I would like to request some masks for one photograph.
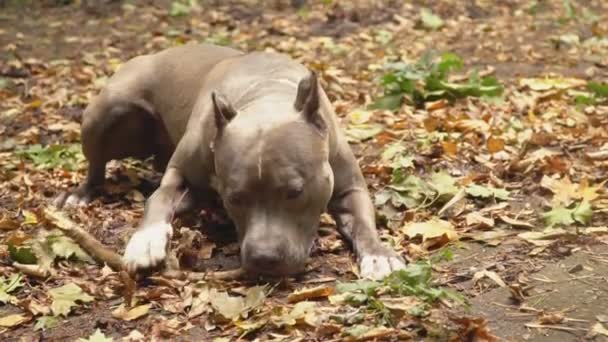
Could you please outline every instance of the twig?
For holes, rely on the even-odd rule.
[[[544,329],[550,329],[566,331],[587,331],[586,329],[578,328],[574,328],[562,326],[551,325],[547,325],[537,324],[528,323],[524,325],[529,328]]]
[[[16,268],[23,273],[29,276],[32,276],[38,278],[46,278],[52,274],[49,270],[45,269],[39,265],[23,264],[16,262],[12,262],[12,266]]]
[[[105,246],[89,233],[56,209],[50,207],[44,209],[45,217],[53,224],[63,231],[67,236],[71,238],[96,260],[101,263],[105,263],[111,268],[116,271],[121,271],[125,269],[121,256]],[[226,280],[232,280],[242,278],[246,273],[243,269],[239,268],[234,270],[213,272],[195,272],[184,270],[166,270],[161,273],[162,277],[173,278],[185,280],[196,281],[207,279]]]

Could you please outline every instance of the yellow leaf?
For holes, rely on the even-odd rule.
[[[577,184],[573,184],[567,176],[561,179],[556,179],[545,175],[541,181],[541,186],[548,189],[553,192],[554,196],[552,200],[553,204],[567,206],[571,204],[574,199],[580,198],[579,191],[578,193],[579,187]]]
[[[554,89],[560,90],[579,87],[585,86],[587,83],[585,80],[573,78],[563,78],[526,78],[520,79],[520,86],[524,86],[537,91],[544,91]]]
[[[434,219],[424,222],[410,223],[404,226],[402,230],[407,237],[412,238],[420,235],[426,248],[437,247],[444,245],[451,241],[455,240],[459,237],[453,226],[450,222],[438,219]]]
[[[30,320],[30,317],[28,317],[22,314],[12,314],[0,318],[0,327],[12,327],[21,324]]]
[[[27,210],[22,210],[22,215],[24,216],[24,220],[23,224],[34,225],[38,223],[37,215],[32,212]]]
[[[123,303],[119,307],[112,312],[112,316],[116,318],[128,321],[134,320],[143,316],[147,314],[151,306],[150,304],[146,304],[137,306],[131,309],[127,309]]]

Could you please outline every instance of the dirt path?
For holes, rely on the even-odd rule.
[[[340,340],[345,339],[492,340],[492,334],[506,341],[608,341],[608,192],[604,183],[608,178],[608,7],[604,1],[534,1],[512,0],[503,2],[442,0],[434,1],[312,1],[312,6],[298,11],[286,5],[257,5],[252,1],[232,1],[192,8],[185,2],[131,0],[110,2],[89,13],[76,5],[54,6],[0,7],[0,218],[1,298],[7,278],[18,274],[8,245],[23,246],[50,232],[39,210],[60,191],[77,185],[85,175],[78,146],[80,117],[87,103],[120,64],[134,56],[185,43],[202,41],[229,45],[245,50],[268,50],[287,53],[318,72],[339,116],[354,140],[353,145],[376,200],[383,237],[412,262],[433,259],[433,288],[439,286],[460,292],[471,304],[469,310],[447,298],[425,302],[412,294],[376,293],[361,304],[332,303],[327,297],[337,284],[357,280],[352,255],[326,217],[306,275],[270,285],[261,304],[234,319],[225,319],[221,305],[200,299],[212,288],[234,297],[247,293],[260,282],[194,284],[154,279],[141,282],[133,296],[148,309],[138,319],[124,320],[113,311],[124,302],[125,285],[117,274],[96,265],[53,254],[50,279],[23,276],[20,287],[8,293],[15,299],[0,301],[0,318],[21,314],[24,322],[0,324],[2,340],[74,340],[91,336],[96,330],[116,340],[141,333],[146,339],[220,340]],[[496,77],[505,88],[501,100],[464,99],[428,101],[417,109],[407,100],[395,110],[362,110],[381,95],[380,79],[388,62],[416,63],[428,50],[458,53],[465,67],[451,76],[449,82],[465,82],[473,78],[471,70]],[[103,198],[69,214],[105,244],[121,251],[142,214],[144,198],[152,192],[160,178],[146,163],[131,161],[111,164]],[[238,245],[222,210],[214,207],[174,222],[175,227],[185,227],[175,242],[184,267],[230,269],[238,264]],[[51,290],[73,282],[95,299],[73,305],[63,317],[53,312]],[[310,323],[311,315],[293,313],[289,295],[298,289],[318,287],[324,294],[311,299],[318,322]],[[426,223],[423,239],[406,234],[413,223]],[[605,86],[604,93],[590,91],[589,81]],[[397,145],[401,148],[388,159],[380,155]],[[422,19],[421,8],[428,8],[437,17]],[[56,150],[36,151],[35,145],[58,146]],[[379,201],[383,191],[392,196],[390,201]],[[400,181],[398,172],[415,177]],[[41,317],[56,321],[58,325],[46,324]],[[194,315],[197,299],[201,312]],[[412,313],[422,307],[424,314]]]

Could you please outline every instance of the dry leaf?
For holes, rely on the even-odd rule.
[[[296,291],[288,295],[287,299],[289,303],[293,303],[298,302],[309,299],[318,298],[323,298],[333,294],[334,290],[333,287],[321,285],[316,287],[310,288],[304,288]]]
[[[420,235],[426,248],[435,247],[439,247],[451,241],[457,240],[458,236],[452,224],[448,221],[437,219],[433,219],[425,222],[414,222],[406,224],[402,229],[403,233],[410,238],[414,238]]]
[[[472,280],[475,284],[484,278],[488,278],[495,282],[495,283],[501,287],[506,287],[507,285],[506,284],[496,272],[486,270],[482,270],[475,273]]]
[[[112,312],[112,316],[122,320],[129,321],[137,319],[147,314],[151,306],[150,304],[145,304],[137,306],[131,309],[127,309],[124,304],[122,304]]]
[[[0,327],[13,327],[19,325],[28,321],[32,318],[23,314],[12,314],[0,318]]]
[[[483,229],[489,229],[494,227],[495,223],[494,219],[485,217],[479,213],[477,212],[473,212],[468,214],[467,214],[465,218],[467,226],[476,226]]]
[[[495,153],[499,152],[503,150],[505,145],[505,141],[503,139],[492,136],[488,138],[487,143],[487,148],[490,153]]]

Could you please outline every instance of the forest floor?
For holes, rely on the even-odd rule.
[[[89,9],[73,4],[20,5],[20,1],[6,1],[0,11],[0,285],[0,339],[5,341],[132,340],[274,340],[278,341],[407,340],[608,341],[608,2],[601,0],[571,1],[511,0],[314,1],[299,11],[280,1],[197,1],[102,1]],[[80,150],[80,121],[84,108],[120,64],[137,55],[192,42],[209,42],[249,50],[285,52],[317,72],[347,132],[376,202],[381,236],[410,262],[408,270],[382,282],[360,282],[351,251],[325,216],[306,274],[282,281],[212,281],[196,283],[153,277],[139,281],[135,290],[117,273],[92,261],[72,240],[60,234],[42,213],[56,195],[81,183],[87,167]],[[88,206],[65,212],[104,244],[121,252],[142,215],[144,200],[156,188],[160,176],[144,161],[111,162],[103,195]],[[173,245],[183,268],[223,270],[238,267],[238,244],[221,208],[207,208],[199,213],[174,220],[178,233]],[[135,304],[126,307],[129,292]]]

